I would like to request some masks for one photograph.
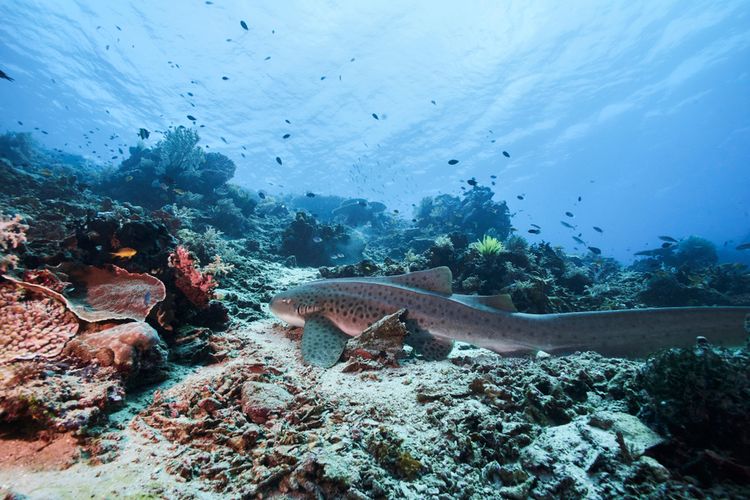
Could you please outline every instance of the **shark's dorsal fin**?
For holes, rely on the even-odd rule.
[[[509,294],[485,295],[460,295],[456,294],[451,297],[468,305],[478,305],[509,312],[518,312]]]
[[[442,266],[426,270],[413,272],[401,275],[381,277],[381,280],[387,282],[413,288],[430,291],[446,295],[452,295],[452,273],[448,267]]]

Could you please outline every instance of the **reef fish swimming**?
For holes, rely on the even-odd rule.
[[[481,296],[452,294],[452,273],[446,266],[389,277],[345,278],[313,281],[278,294],[271,300],[270,309],[276,316],[294,326],[303,326],[302,355],[307,363],[324,367],[333,366],[339,359],[349,338],[360,334],[370,325],[385,316],[406,308],[406,324],[410,334],[405,341],[430,360],[447,356],[456,339],[500,353],[526,353],[540,350],[551,353],[592,350],[606,356],[642,356],[662,348],[692,346],[700,335],[717,344],[740,345],[745,341],[750,330],[750,307],[702,307],[664,308],[546,314],[517,313],[508,295]]]

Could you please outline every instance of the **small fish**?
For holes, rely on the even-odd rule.
[[[196,120],[196,118],[192,115],[187,115],[187,118],[191,121],[195,122]]]
[[[373,114],[371,115],[374,119],[379,120],[379,116],[375,113],[371,113]]]
[[[4,71],[0,70],[0,77],[1,79],[5,79],[12,82],[14,79],[7,75]]]
[[[315,194],[311,192],[307,192],[306,195],[307,197],[312,198],[316,196]]]
[[[595,226],[593,226],[593,228],[596,232],[603,233],[603,229],[599,227]]]
[[[659,236],[658,238],[663,241],[668,242],[675,243],[679,242],[677,240],[669,236]]]
[[[587,248],[593,253],[596,255],[600,255],[602,252],[600,251],[602,250],[596,247],[590,246]]]
[[[436,105],[436,101],[435,100],[431,100],[431,103],[434,105]]]
[[[277,156],[275,159],[278,164],[281,165],[283,164],[281,158]]]
[[[538,228],[536,229],[541,229],[541,226],[537,225],[538,224],[531,223],[530,225],[533,227]]]
[[[229,80],[229,77],[225,76],[222,76],[222,80],[226,81]]]
[[[572,225],[564,221],[560,221],[561,224],[566,227],[571,229],[575,229],[575,226]]]
[[[316,236],[312,238],[312,241],[315,243],[321,243],[323,241],[321,237],[317,236]]]
[[[530,229],[529,228],[528,233],[535,234],[540,234],[540,229]]]
[[[510,158],[510,156],[508,152],[507,151],[503,151],[502,153],[506,158]]]
[[[287,124],[291,124],[290,120],[286,119],[285,120],[285,121]]]
[[[584,245],[585,245],[585,242],[580,238],[576,236],[571,237],[578,243]]]
[[[150,137],[150,133],[147,129],[143,128],[140,128],[138,134],[139,137],[143,140],[148,139],[149,135]]]
[[[184,190],[177,188],[175,188],[173,189],[174,193],[175,193],[179,195],[184,195],[186,192]]]
[[[495,179],[498,177],[495,175],[490,175],[490,178]]]
[[[320,79],[321,81],[326,79],[326,76],[321,76]]]
[[[578,196],[577,201],[580,202],[582,201],[582,197],[580,196]]]
[[[287,139],[290,138],[290,134],[288,133],[282,136],[283,139]]]
[[[241,27],[245,30],[248,31],[248,26],[244,20],[241,20],[240,23]]]
[[[743,243],[734,248],[737,250],[743,251],[744,250],[750,250],[750,243]]]
[[[51,177],[53,174],[53,173],[50,169],[46,168],[43,169],[39,171],[43,176],[47,177]]]
[[[478,183],[477,182],[475,178],[472,178],[466,181],[469,185],[473,186],[477,186]]]
[[[519,200],[523,200],[525,199],[524,196],[525,195],[517,195],[517,199]]]
[[[137,250],[129,247],[124,247],[115,252],[109,253],[113,257],[128,259],[131,258],[137,254]]]
[[[665,243],[662,243],[661,248],[665,249],[674,246],[674,243],[667,242],[663,242]]]
[[[133,180],[135,178],[131,175],[129,175],[125,177],[125,182],[129,182]]]
[[[223,136],[219,138],[222,140],[225,144],[228,144],[228,142]]]
[[[573,213],[572,213],[568,211],[567,212],[566,210],[565,215],[572,218],[573,217],[574,217]]]

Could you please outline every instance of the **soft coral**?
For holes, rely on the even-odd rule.
[[[200,308],[206,308],[213,295],[213,291],[218,285],[211,274],[202,273],[191,256],[188,250],[183,246],[177,246],[174,252],[170,254],[168,261],[168,265],[175,270],[175,285],[186,297],[191,303]]]

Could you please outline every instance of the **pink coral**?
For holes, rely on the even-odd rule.
[[[14,267],[17,262],[17,257],[13,255],[7,255],[8,251],[17,248],[26,241],[26,233],[28,226],[21,223],[21,219],[20,215],[16,215],[15,217],[8,219],[0,215],[0,250],[2,250],[0,257],[0,271],[4,272],[10,267]]]
[[[29,359],[39,356],[49,358],[57,356],[62,350],[66,342],[79,331],[79,323],[76,317],[68,311],[63,303],[49,296],[24,289],[9,283],[1,283],[0,288],[0,363],[11,361],[17,359]]]
[[[69,266],[65,268],[52,268],[50,273],[27,273],[26,277],[36,282],[23,281],[9,275],[3,277],[23,287],[41,292],[63,302],[81,320],[95,322],[111,320],[130,319],[143,322],[154,305],[165,299],[166,293],[164,285],[159,279],[147,274],[130,273],[126,270],[113,265],[108,265],[101,268],[90,266]],[[75,285],[74,294],[62,293],[58,291],[68,280]]]
[[[175,270],[175,282],[176,286],[188,299],[194,305],[201,308],[205,308],[213,297],[213,291],[218,285],[210,274],[202,273],[191,256],[186,248],[182,246],[177,246],[175,250],[168,258],[168,265]]]
[[[158,375],[154,372],[162,370],[167,358],[167,351],[156,331],[145,322],[129,322],[99,331],[83,334],[78,336],[69,342],[65,349],[66,354],[72,355],[88,363],[96,359],[100,366],[113,366],[118,372],[131,376],[138,374],[142,377],[153,377]]]

